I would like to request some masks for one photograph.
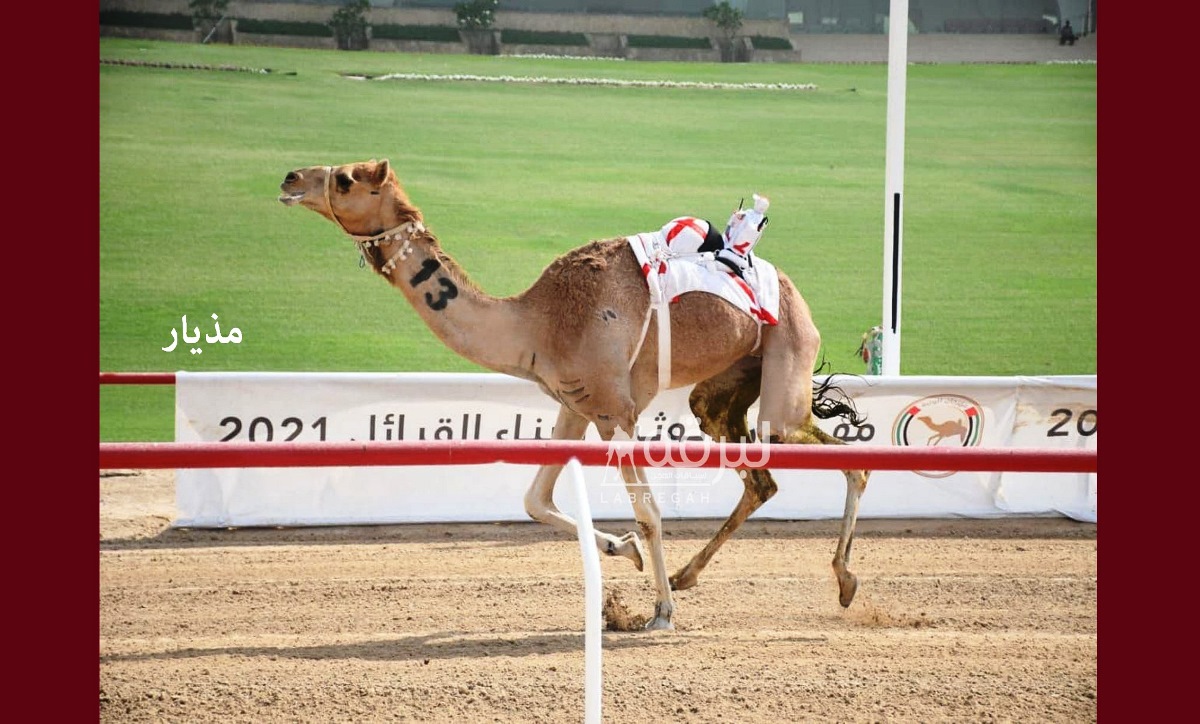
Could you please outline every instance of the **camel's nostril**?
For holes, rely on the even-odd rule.
[[[300,177],[294,172],[289,172],[285,178],[285,182],[290,183],[297,181]]]

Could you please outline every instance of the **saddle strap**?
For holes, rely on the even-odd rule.
[[[650,298],[639,339],[628,365],[628,369],[632,369],[644,344],[648,331],[651,315],[655,315],[657,319],[658,341],[658,392],[669,388],[671,377],[671,342],[669,300],[664,297],[658,275],[652,273],[646,278],[650,291]]]

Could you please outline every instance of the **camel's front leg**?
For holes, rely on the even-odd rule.
[[[563,465],[548,465],[540,467],[531,486],[526,493],[524,501],[526,511],[533,519],[550,525],[566,533],[573,535],[577,533],[577,525],[574,519],[561,512],[554,503],[553,494],[556,481],[562,469]],[[639,571],[643,570],[643,550],[636,533],[631,531],[619,537],[596,530],[595,535],[596,545],[601,553],[610,556],[623,556],[629,558]],[[584,437],[589,423],[587,419],[576,414],[565,406],[561,406],[554,428],[553,439],[579,440]]]
[[[662,544],[661,514],[657,503],[641,469],[633,466],[622,464],[621,471],[643,538],[649,547],[653,574],[656,590],[656,602],[653,619],[644,626],[648,630],[670,630],[674,628],[672,621],[675,606],[671,594],[671,587],[666,571],[665,557]]]

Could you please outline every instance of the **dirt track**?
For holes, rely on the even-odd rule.
[[[171,470],[101,476],[99,721],[116,722],[582,721],[583,703],[583,581],[577,541],[535,524],[451,525],[188,531],[169,528],[174,502]],[[1097,526],[1057,519],[861,521],[851,568],[860,576],[859,594],[849,610],[839,607],[830,567],[837,522],[750,522],[723,548],[694,589],[677,593],[676,632],[604,633],[604,721],[869,722],[1094,722],[1097,717]],[[618,594],[635,613],[651,613],[654,586],[624,559],[602,559],[606,590]],[[666,552],[672,571],[702,545],[718,522],[666,522]],[[601,526],[620,533],[631,528],[624,523]]]

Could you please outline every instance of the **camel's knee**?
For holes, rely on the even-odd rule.
[[[622,472],[626,479],[626,489],[629,495],[635,517],[644,538],[658,538],[661,534],[661,513],[652,491],[647,482],[640,479],[639,471],[635,468],[623,468]]]
[[[632,401],[627,401],[619,409],[607,414],[597,414],[593,421],[601,438],[606,441],[613,440],[626,440],[633,439],[636,433],[637,411]]]
[[[638,525],[643,539],[647,541],[654,541],[661,538],[661,522],[656,520],[644,520],[638,519]]]
[[[768,469],[764,468],[748,468],[743,470],[743,483],[747,493],[755,498],[758,505],[764,504],[779,490],[777,485]]]
[[[848,489],[853,493],[860,496],[864,493],[866,489],[870,471],[866,470],[850,470],[843,471],[847,481]]]

